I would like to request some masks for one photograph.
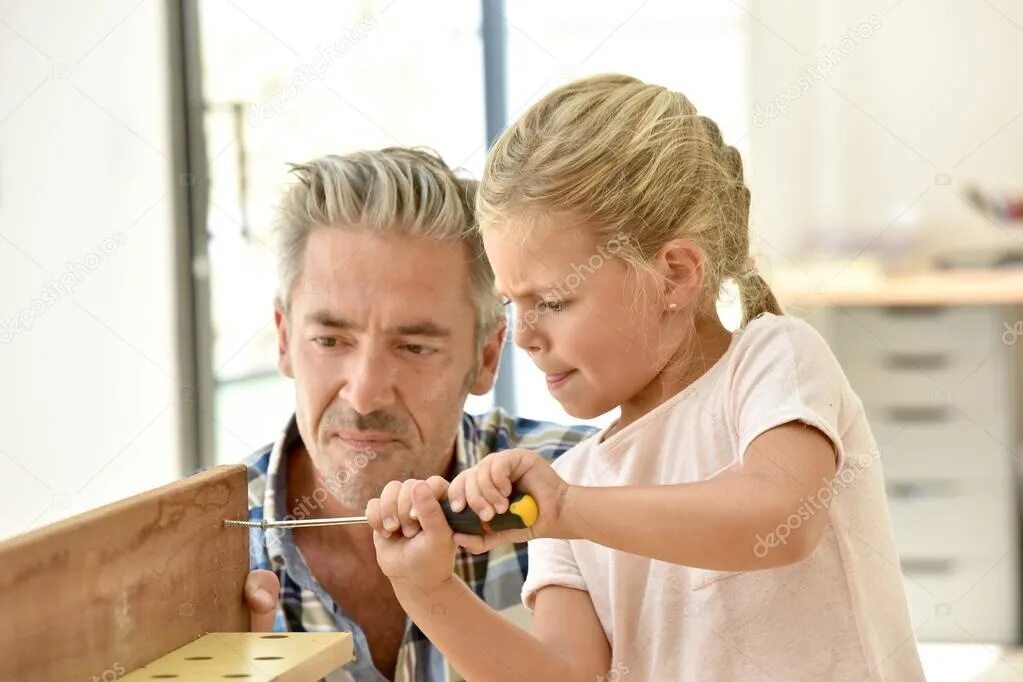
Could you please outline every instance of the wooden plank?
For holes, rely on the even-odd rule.
[[[221,633],[207,635],[186,645],[122,678],[123,682],[147,682],[171,679],[192,682],[222,682],[226,679],[243,679],[249,682],[315,682],[352,660],[353,646],[350,633]]]
[[[209,632],[247,632],[248,612],[241,593],[248,568],[248,533],[223,527],[223,519],[247,517],[247,474],[243,464],[216,468],[0,543],[0,680],[113,680]]]

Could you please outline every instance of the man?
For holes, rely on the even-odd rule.
[[[512,418],[497,410],[475,418],[461,411],[467,395],[488,393],[494,382],[506,327],[503,309],[493,289],[493,276],[474,225],[475,182],[458,179],[438,157],[416,150],[395,148],[320,158],[292,169],[300,181],[287,190],[281,206],[280,290],[275,305],[280,371],[294,380],[297,410],[277,442],[248,457],[250,520],[363,515],[367,503],[391,480],[442,476],[448,479],[493,451],[525,446],[553,458],[584,438],[590,431]],[[254,569],[245,585],[254,630],[347,631],[353,635],[357,660],[330,680],[461,680],[403,612],[377,562],[369,526],[252,530],[252,565]],[[477,557],[460,550],[454,571],[496,610],[517,606],[526,568],[525,544],[500,547]]]

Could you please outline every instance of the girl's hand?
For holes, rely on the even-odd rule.
[[[455,545],[452,533],[437,499],[444,497],[449,484],[442,477],[434,476],[426,481],[411,479],[403,482],[393,481],[386,485],[379,498],[372,499],[367,505],[366,514],[372,530],[378,563],[382,571],[392,582],[413,587],[422,592],[430,592],[452,579]]]
[[[571,486],[563,481],[544,458],[532,451],[524,449],[512,449],[491,454],[483,458],[479,464],[458,474],[451,483],[447,495],[452,509],[459,512],[467,505],[486,522],[496,514],[506,512],[513,489],[531,495],[537,503],[539,510],[538,520],[531,528],[504,531],[483,536],[477,536],[458,533],[454,535],[455,542],[475,554],[487,551],[497,545],[514,542],[523,542],[536,537],[571,537],[562,522],[561,515],[565,496]]]

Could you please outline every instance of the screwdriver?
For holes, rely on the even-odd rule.
[[[441,501],[441,507],[448,524],[454,532],[475,535],[482,535],[507,530],[530,528],[535,524],[539,513],[538,505],[533,497],[524,493],[516,493],[510,498],[508,511],[496,515],[489,521],[484,521],[468,506],[458,513],[452,510],[447,499]],[[293,528],[363,524],[369,522],[366,516],[296,519],[272,521],[265,520],[259,521],[225,520],[223,525],[232,527],[279,528]]]

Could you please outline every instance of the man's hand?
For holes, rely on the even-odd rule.
[[[449,483],[435,475],[426,481],[411,479],[403,482],[393,481],[385,486],[380,497],[369,502],[365,513],[374,532],[374,542],[379,566],[392,583],[410,586],[420,592],[430,592],[452,579],[455,547],[452,530],[448,525],[438,500],[445,495]]]
[[[280,583],[275,573],[267,570],[259,569],[248,572],[243,591],[245,600],[249,607],[250,615],[250,632],[271,632],[273,628],[280,589]]]
[[[482,459],[479,464],[458,474],[451,483],[447,493],[452,509],[459,512],[466,504],[484,520],[489,521],[495,514],[507,512],[509,505],[509,498],[514,490],[531,495],[539,506],[538,521],[529,529],[504,531],[483,536],[455,534],[455,542],[477,555],[503,543],[519,542],[538,537],[571,537],[571,533],[561,521],[561,511],[570,486],[560,477],[543,457],[528,449],[512,449],[490,454]]]

